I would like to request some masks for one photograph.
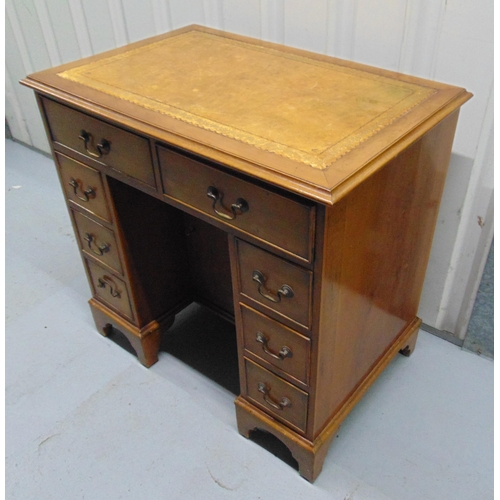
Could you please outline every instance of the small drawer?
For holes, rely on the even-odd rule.
[[[308,398],[308,394],[249,360],[245,358],[246,384],[246,397],[256,403],[268,412],[303,432],[306,432]]]
[[[54,142],[62,145],[142,182],[150,186],[156,187],[149,143],[147,139],[136,135],[48,99],[42,98],[43,106],[45,110],[51,137]]]
[[[302,383],[307,384],[309,375],[310,339],[301,335],[256,311],[242,304],[240,306],[243,326],[244,348],[259,358],[269,363]]]
[[[83,252],[93,257],[117,272],[123,274],[120,258],[118,252],[117,242],[113,232],[105,227],[82,214],[80,212],[72,211],[73,218],[76,226],[80,247]]]
[[[60,170],[62,185],[67,198],[80,207],[109,222],[111,218],[109,209],[100,172],[95,169],[74,160],[64,155],[57,153],[56,160]]]
[[[89,273],[93,294],[107,304],[131,320],[133,318],[127,287],[124,281],[100,266],[86,259],[85,260]]]
[[[238,252],[238,265],[240,294],[244,297],[251,299],[304,327],[309,328],[311,322],[310,313],[312,297],[312,281],[313,273],[241,240],[236,240]]]
[[[308,262],[312,261],[312,250],[315,210],[314,206],[305,201],[302,203],[294,199],[279,195],[254,184],[250,183],[164,148],[158,147],[164,194],[212,217],[286,251]]]

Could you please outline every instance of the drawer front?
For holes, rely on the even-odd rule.
[[[310,328],[310,313],[312,297],[312,272],[290,263],[263,250],[240,240],[236,240],[238,251],[238,263],[240,294],[244,297],[249,298],[305,327]]]
[[[155,181],[149,144],[148,140],[119,128],[47,99],[42,99],[53,141],[67,147],[103,164],[138,180],[150,186],[155,187]]]
[[[133,318],[127,287],[124,281],[114,275],[107,270],[92,262],[86,259],[86,264],[89,272],[91,284],[93,290],[93,294],[129,319]]]
[[[163,148],[158,147],[162,175],[163,189],[165,194],[216,219],[246,232],[307,261],[311,262],[315,207],[282,196],[191,159]]]
[[[111,221],[110,212],[108,205],[100,172],[97,170],[67,157],[61,154],[56,154],[56,160],[60,170],[63,188],[67,198],[72,202],[84,209],[107,221]]]
[[[308,394],[249,360],[245,358],[245,366],[247,386],[246,388],[247,398],[258,404],[269,413],[283,421],[290,424],[303,432],[306,432],[307,416]]]
[[[244,348],[250,352],[307,385],[309,376],[310,340],[273,320],[244,305],[240,305],[243,325]]]
[[[72,211],[73,218],[76,226],[80,247],[82,251],[98,260],[109,267],[121,274],[123,273],[116,240],[114,233],[110,230],[98,223],[92,220],[79,212]]]

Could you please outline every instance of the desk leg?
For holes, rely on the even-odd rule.
[[[144,366],[149,367],[158,361],[158,354],[162,331],[165,331],[174,323],[175,315],[169,315],[162,318],[160,320],[151,322],[143,328],[138,328],[117,315],[94,299],[90,299],[89,303],[96,326],[98,330],[103,336],[107,336],[111,334],[113,329],[117,329],[127,338],[137,355],[139,360]]]
[[[161,336],[159,328],[157,328],[144,337],[137,337],[134,335],[127,336],[132,346],[136,352],[139,360],[144,366],[149,367],[156,363],[158,360],[158,354]]]
[[[400,353],[401,354],[407,357],[409,357],[413,352],[415,348],[419,330],[417,329],[413,335],[408,339],[407,344],[404,348],[399,351]]]
[[[299,474],[308,481],[314,482],[320,473],[329,448],[331,438],[324,441],[320,440],[314,443],[295,433],[249,403],[241,397],[238,397],[235,402],[238,428],[239,433],[248,439],[252,431],[256,429],[263,430],[273,435],[286,445],[297,462],[299,467]]]

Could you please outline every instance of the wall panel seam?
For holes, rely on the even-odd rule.
[[[269,40],[269,5],[267,0],[260,0],[259,5],[259,16],[260,20],[259,27],[259,35],[260,39],[265,40]]]
[[[171,17],[169,11],[169,4],[168,0],[151,0],[151,4],[153,13],[154,22],[156,34],[160,34],[169,31],[171,31],[172,27],[171,22]]]
[[[12,27],[12,29],[15,39],[21,58],[23,65],[24,70],[26,74],[33,73],[34,70],[26,43],[24,37],[17,13],[10,0],[6,4],[6,9],[7,17]]]
[[[93,54],[93,50],[89,32],[87,22],[81,1],[79,0],[75,0],[68,2],[74,27],[81,56],[82,57],[87,57]]]
[[[403,36],[401,41],[398,64],[398,71],[402,72],[410,70],[413,65],[416,39],[415,34],[416,29],[411,29],[416,22],[415,18],[419,19],[419,16],[412,16],[412,9],[410,5],[413,0],[406,0],[404,22]]]
[[[353,8],[352,7],[351,29],[350,44],[349,55],[349,59],[352,60],[354,56],[354,50],[356,43],[357,18],[358,10],[358,0],[352,0]]]
[[[447,0],[441,0],[439,13],[438,20],[433,46],[432,63],[430,67],[430,78],[434,80],[437,71],[437,67],[439,51],[441,43],[446,7]]]
[[[331,25],[332,11],[334,10],[334,6],[335,0],[327,0],[326,5],[326,16],[325,20],[326,24],[325,34],[324,53],[327,54],[333,53],[334,45],[332,48],[331,35]]]
[[[115,40],[115,43],[117,47],[123,46],[127,44],[129,39],[128,32],[125,20],[123,8],[121,0],[109,0],[107,2],[111,20],[112,28]]]
[[[50,60],[52,66],[62,65],[62,61],[52,24],[45,0],[34,0],[35,7],[39,20],[45,43]]]
[[[170,0],[164,0],[165,10],[166,19],[166,23],[165,27],[167,31],[171,31],[173,28],[172,12],[171,11]]]
[[[224,12],[223,7],[222,0],[203,0],[203,6],[205,18],[205,23],[210,26],[220,29],[224,30]]]
[[[14,138],[26,143],[30,145],[34,145],[33,144],[30,133],[25,121],[23,113],[13,85],[11,76],[8,69],[6,69],[5,74],[5,85],[6,97],[12,107],[17,128],[21,135],[19,138],[15,137]]]
[[[225,23],[224,14],[224,9],[223,0],[217,0],[217,15],[220,25],[221,29],[224,30]]]
[[[209,24],[208,19],[209,21],[209,4],[208,6],[209,0],[202,0],[203,11],[204,17],[204,24],[207,25]]]

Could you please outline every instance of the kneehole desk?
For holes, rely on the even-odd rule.
[[[175,315],[195,300],[236,322],[241,393],[235,401],[239,433],[248,436],[253,429],[265,430],[284,442],[298,462],[300,474],[312,482],[320,473],[329,445],[339,425],[393,357],[401,351],[408,356],[414,348],[420,321],[416,315],[460,106],[472,96],[463,89],[197,26],[191,26],[27,77],[22,83],[35,90],[92,292],[90,304],[97,328],[104,336],[116,328],[128,338],[143,365],[156,363],[161,335],[172,325]]]

